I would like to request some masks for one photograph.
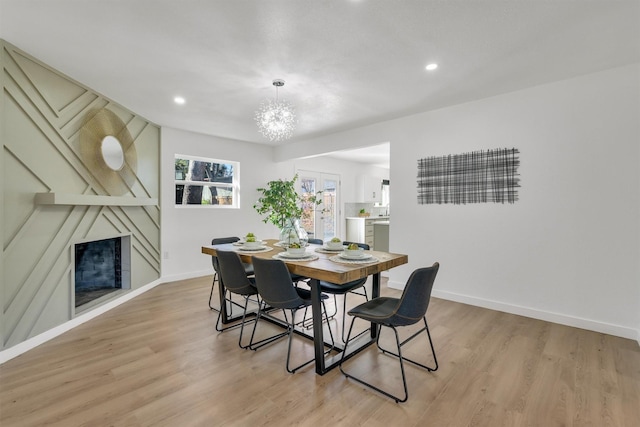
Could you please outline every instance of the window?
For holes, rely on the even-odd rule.
[[[175,205],[206,206],[224,208],[239,208],[239,163],[237,162],[183,155],[175,155]]]

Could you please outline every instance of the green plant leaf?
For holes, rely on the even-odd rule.
[[[303,208],[303,204],[312,204],[317,207],[322,201],[319,196],[323,191],[319,191],[312,195],[303,196],[297,193],[295,187],[295,183],[298,178],[297,173],[292,180],[283,180],[281,179],[268,182],[266,187],[261,187],[256,190],[262,194],[253,206],[257,213],[263,216],[263,222],[273,224],[282,229],[287,219],[298,219],[303,218],[305,212]]]

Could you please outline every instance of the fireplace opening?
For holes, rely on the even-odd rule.
[[[74,304],[76,309],[122,289],[129,289],[130,267],[130,261],[129,236],[117,237],[74,244],[74,297]]]

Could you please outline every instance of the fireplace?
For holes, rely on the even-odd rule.
[[[130,235],[80,242],[73,245],[74,267],[74,280],[73,305],[77,312],[110,298],[115,293],[124,289],[130,289],[130,268],[131,262]]]

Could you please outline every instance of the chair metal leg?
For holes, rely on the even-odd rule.
[[[341,334],[342,343],[346,343],[345,334],[344,336],[345,330],[346,316],[347,312],[346,307],[347,297],[348,293],[345,293],[343,303],[343,314]],[[367,302],[369,300],[366,288],[366,284],[362,287],[364,294],[359,293],[355,292],[350,292],[357,295],[364,296]],[[354,339],[370,331],[367,329],[354,336]]]
[[[291,323],[287,321],[288,325],[287,331],[289,336],[288,343],[287,357],[286,364],[286,370],[290,373],[294,373],[301,368],[315,361],[315,357],[309,360],[294,368],[293,369],[289,367],[290,363],[290,358],[292,338],[295,325],[295,314],[297,309],[291,310],[292,314],[292,318]],[[329,332],[331,339],[331,347],[324,352],[325,355],[332,351],[335,347],[335,343],[332,332],[329,326]],[[326,308],[324,301],[322,303],[325,320],[328,325],[328,318]],[[285,316],[286,319],[286,313]]]
[[[420,329],[411,336],[403,341],[402,343],[399,343],[399,347],[401,347],[407,343],[412,340],[424,331],[426,331],[434,360],[435,366],[431,367],[413,360],[403,356],[403,359],[417,366],[425,369],[430,372],[438,370],[438,363],[434,348],[427,322],[425,317],[423,320],[425,327]],[[377,344],[378,348],[384,353],[392,355],[396,357],[400,357],[400,355],[388,350],[381,347],[379,342],[380,334],[378,335]]]
[[[263,339],[254,343],[254,338],[256,329],[263,310],[266,310],[266,304],[260,300],[258,309],[254,325],[251,336],[249,345],[246,347],[254,351],[287,335],[287,332],[280,333]]]
[[[290,360],[291,348],[294,326],[295,318],[295,314],[296,310],[292,308],[291,312],[292,314],[292,318],[291,323],[287,321],[288,325],[287,331],[288,337],[288,344],[286,364],[286,368],[287,372],[291,373],[295,373],[299,369],[305,366],[314,361],[314,359],[309,360],[298,366],[294,368],[290,368]]]
[[[337,299],[336,294],[333,294],[334,300],[334,311],[331,315],[327,314],[327,318],[329,319],[333,319],[337,314]]]
[[[263,311],[266,310],[266,303],[260,301],[257,315],[252,332],[249,345],[242,348],[248,348],[252,350],[256,350],[277,340],[285,336],[288,336],[288,344],[286,364],[286,370],[290,373],[294,373],[301,368],[316,360],[313,358],[294,368],[290,368],[291,345],[295,327],[295,314],[298,309],[291,309],[291,321],[287,318],[286,310],[283,309],[284,318],[287,325],[286,331],[267,338],[265,338],[257,342],[253,342],[257,325]],[[325,351],[325,355],[332,351],[335,347],[335,343],[331,329],[329,327],[329,333],[331,340],[331,345],[329,349]],[[325,320],[328,324],[328,321],[325,304],[322,302]]]
[[[389,325],[384,325],[393,329],[396,341],[397,349],[397,354],[382,348],[379,343],[380,333],[378,333],[377,344],[378,348],[384,353],[396,356],[399,360],[403,383],[404,393],[404,397],[396,396],[346,372],[343,368],[343,364],[355,320],[355,316],[352,319],[339,368],[345,377],[353,379],[361,384],[371,388],[388,397],[394,399],[397,403],[404,402],[408,399],[408,390],[403,360],[405,360],[416,365],[424,368],[430,371],[434,371],[438,369],[438,365],[434,349],[429,330],[427,325],[426,318],[423,318],[425,328],[423,328],[401,343],[399,337],[396,327]],[[431,368],[407,358],[403,357],[401,351],[401,347],[426,329],[435,363],[435,367]],[[382,326],[378,324],[378,329]]]
[[[220,281],[219,280],[218,273],[216,272],[215,271],[214,275],[211,288],[209,302],[209,307],[210,309],[215,311],[220,312],[220,309],[212,305],[212,298],[214,290],[215,284],[215,283]],[[234,304],[239,306],[240,305],[232,301],[229,296],[229,300],[227,300],[231,303],[229,305],[228,316],[231,317],[233,316],[233,306]],[[227,293],[231,294],[227,291],[225,291],[225,295]],[[219,303],[224,304],[224,300]]]
[[[307,317],[308,307],[305,307],[305,309],[302,321],[297,323],[308,330],[313,328],[313,317]],[[322,302],[326,315],[323,321],[327,322],[335,317],[337,313],[337,301],[336,296],[337,295],[333,294],[334,300],[334,311],[331,315],[326,312],[326,306],[324,300]]]
[[[325,303],[322,301],[323,310],[325,315],[325,319],[331,340],[331,346],[324,354],[326,355],[330,353],[335,347],[335,342],[331,328],[329,324],[329,316],[328,316]]]
[[[242,343],[243,334],[245,325],[250,322],[254,322],[258,319],[253,319],[248,322],[246,320],[247,309],[249,301],[249,296],[243,296],[245,299],[245,303],[243,311],[243,315],[240,323],[235,324],[224,328],[220,328],[219,326],[221,318],[221,312],[219,312],[216,324],[216,330],[220,332],[235,328],[240,327],[240,333],[239,337],[238,344],[240,348],[245,349],[249,347],[251,343],[244,345]]]
[[[229,311],[228,316],[228,324],[232,321],[238,320],[237,318],[233,319],[231,318],[233,306],[236,306],[243,309],[243,319],[248,302],[249,297],[243,296],[245,299],[245,305],[243,306],[236,302],[232,300],[232,293],[228,289],[225,293],[229,295],[223,299],[222,304],[228,304]],[[225,330],[235,328],[241,324],[236,324],[223,328],[219,327],[222,313],[222,311],[218,309],[214,308],[219,314],[217,318],[216,325],[216,329],[219,333]]]

